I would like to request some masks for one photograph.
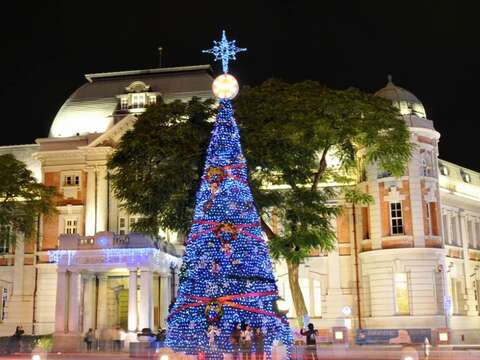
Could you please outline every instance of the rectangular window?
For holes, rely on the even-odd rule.
[[[126,98],[121,98],[120,105],[121,109],[123,110],[127,110],[128,108],[128,99]]]
[[[451,287],[453,314],[456,315],[464,315],[465,313],[465,309],[464,290],[463,281],[452,277],[451,282]]]
[[[468,220],[467,223],[467,229],[468,243],[470,248],[475,248],[474,230],[473,226],[473,222],[472,220]]]
[[[65,175],[64,178],[64,186],[80,185],[80,176],[78,175]]]
[[[442,216],[443,226],[443,235],[444,241],[446,244],[450,244],[450,230],[448,226],[448,216],[447,214],[443,214]]]
[[[145,94],[133,94],[132,97],[132,108],[144,108],[145,106]]]
[[[150,96],[149,99],[149,104],[155,104],[156,102],[156,96]]]
[[[452,216],[451,219],[451,243],[455,245],[459,245],[458,236],[458,226],[457,228],[458,223],[458,219],[456,216]]]
[[[1,305],[0,320],[5,320],[5,313],[8,297],[8,290],[7,288],[3,288],[2,290],[1,297]]]
[[[2,254],[9,253],[13,239],[12,238],[11,227],[7,225],[0,225],[0,254]]]
[[[409,297],[408,274],[406,273],[396,273],[394,277],[395,289],[395,295],[396,315],[410,315]]]
[[[118,229],[120,235],[125,235],[126,233],[126,219],[124,217],[120,217],[122,218],[119,218]]]
[[[77,234],[78,232],[78,220],[76,219],[66,219],[65,222],[65,229],[64,233],[67,234]]]
[[[475,231],[476,243],[476,247],[477,249],[480,248],[480,222],[475,222]]]
[[[395,203],[390,203],[390,207],[391,229],[391,235],[396,235],[405,233],[404,232],[403,220],[402,213],[402,207],[400,202],[393,202]]]
[[[428,235],[432,235],[432,214],[431,203],[427,202],[425,207],[426,211],[425,214],[428,227]]]

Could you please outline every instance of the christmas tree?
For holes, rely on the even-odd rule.
[[[278,298],[278,294],[267,245],[262,234],[260,220],[249,186],[246,161],[241,148],[239,131],[233,115],[231,100],[238,91],[238,85],[234,77],[228,74],[228,61],[235,58],[235,53],[246,50],[237,48],[234,41],[227,41],[224,31],[222,38],[209,52],[222,61],[224,73],[213,82],[213,92],[220,98],[218,113],[211,137],[200,187],[197,193],[193,223],[186,243],[177,298],[169,313],[166,345],[176,351],[191,354],[205,353],[208,358],[221,358],[223,353],[233,352],[230,336],[236,324],[247,324],[255,329],[260,328],[264,334],[265,352],[270,355],[273,342],[277,340],[290,347],[291,333],[285,316],[275,311],[274,303]]]

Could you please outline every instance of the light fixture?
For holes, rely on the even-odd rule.
[[[215,79],[212,85],[212,90],[214,94],[217,98],[230,100],[234,98],[238,94],[239,86],[237,81],[233,75],[227,74],[222,74]]]

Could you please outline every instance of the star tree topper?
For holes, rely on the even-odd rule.
[[[213,41],[214,45],[211,49],[203,50],[203,53],[210,53],[215,56],[214,61],[222,60],[222,65],[223,71],[226,75],[228,72],[228,64],[230,60],[236,60],[235,54],[239,52],[246,51],[246,48],[237,48],[235,40],[229,41],[227,40],[225,30],[222,31],[222,37],[220,41]]]

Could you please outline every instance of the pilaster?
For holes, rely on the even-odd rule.
[[[168,312],[171,301],[171,274],[161,273],[160,276],[160,325],[165,328],[166,326],[166,320],[168,316]]]
[[[79,316],[80,294],[80,275],[78,271],[70,271],[69,288],[68,326],[68,332],[72,334],[76,334],[80,331],[79,322]]]
[[[128,332],[136,332],[138,329],[138,314],[137,291],[137,269],[129,269],[129,284],[128,315]]]
[[[88,166],[90,167],[86,167],[87,175],[86,205],[85,210],[85,236],[91,236],[95,235],[96,231],[96,173],[94,167]]]
[[[153,275],[150,269],[142,269],[140,275],[140,307],[141,311],[139,313],[139,329],[148,328],[152,328],[153,324],[153,298],[152,289]]]
[[[107,313],[108,307],[107,299],[108,293],[108,275],[99,275],[98,277],[99,283],[98,287],[97,310],[96,308],[97,314],[97,329],[104,329],[108,327],[108,311]]]
[[[96,232],[107,231],[108,229],[108,206],[109,202],[108,193],[108,186],[107,171],[106,166],[98,166],[97,169],[97,190],[96,213]]]
[[[62,334],[67,332],[66,323],[67,316],[66,316],[68,296],[67,287],[67,274],[65,269],[59,268],[57,271],[57,282],[56,297],[55,320],[55,332],[58,333],[62,333]]]

